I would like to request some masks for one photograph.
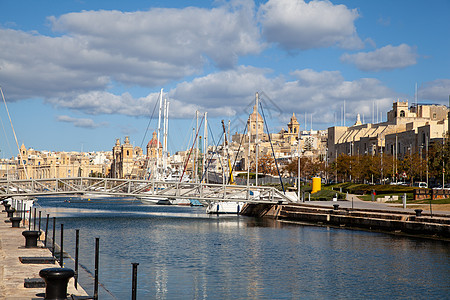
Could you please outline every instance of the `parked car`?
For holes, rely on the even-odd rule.
[[[415,182],[413,185],[413,187],[426,188],[428,188],[428,186],[426,182]]]

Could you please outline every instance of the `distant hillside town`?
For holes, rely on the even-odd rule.
[[[22,145],[17,156],[10,159],[2,159],[0,166],[0,177],[11,179],[30,179],[80,177],[104,177],[130,179],[151,179],[162,180],[170,175],[179,180],[183,177],[197,181],[210,179],[205,174],[213,174],[222,178],[238,178],[239,174],[258,171],[261,175],[286,177],[297,176],[298,157],[301,157],[301,176],[305,178],[319,176],[327,180],[338,180],[344,177],[352,179],[352,172],[356,172],[356,162],[352,171],[339,167],[339,161],[347,157],[380,157],[381,161],[378,172],[372,169],[372,173],[363,175],[353,174],[353,179],[368,180],[372,177],[381,178],[398,176],[398,166],[383,166],[383,156],[388,162],[388,156],[395,160],[400,160],[407,156],[411,158],[415,153],[421,161],[429,161],[427,156],[433,144],[442,144],[449,131],[449,108],[444,105],[414,104],[410,106],[407,101],[396,101],[388,112],[386,121],[374,124],[363,124],[359,115],[355,116],[356,120],[353,126],[334,126],[324,130],[302,130],[294,112],[286,128],[274,133],[266,133],[264,121],[255,104],[247,121],[245,133],[234,133],[231,137],[227,137],[224,125],[224,138],[220,145],[208,146],[202,144],[200,133],[198,142],[191,148],[171,154],[167,151],[166,135],[154,132],[145,149],[131,145],[128,135],[123,141],[117,138],[110,151],[92,152],[63,152],[39,151]]]

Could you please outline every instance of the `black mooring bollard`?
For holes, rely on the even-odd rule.
[[[7,214],[8,219],[9,218],[12,218],[14,214],[15,211],[17,211],[13,208],[10,208],[6,210]]]
[[[333,204],[333,208],[334,210],[338,210],[339,208],[339,204]]]
[[[421,216],[421,214],[423,210],[421,209],[415,209],[415,212],[417,217]]]
[[[37,240],[39,236],[41,233],[38,231],[23,231],[22,234],[25,238],[26,239],[25,244],[25,248],[30,248],[37,247]]]
[[[132,300],[136,300],[137,288],[137,266],[140,264],[138,263],[132,263]]]
[[[64,234],[63,236],[64,230],[64,224],[61,224],[61,232],[60,249],[60,265],[63,269],[64,265],[63,258],[64,255],[63,254],[63,245],[64,237],[63,239]]]
[[[99,263],[99,238],[96,238],[95,251],[95,265],[94,284],[94,293],[93,298],[96,300],[98,300],[98,285],[99,279],[98,275]]]
[[[76,229],[76,236],[75,253],[75,274],[74,281],[75,279],[74,285],[75,283],[75,287],[77,290],[78,278],[78,273],[79,255],[79,229]]]
[[[43,278],[46,284],[45,299],[54,300],[67,299],[67,287],[69,279],[74,276],[74,270],[67,268],[46,268],[48,269],[43,269],[39,272],[39,276]]]
[[[22,219],[21,217],[11,217],[10,219],[12,224],[12,228],[20,228],[20,223]]]

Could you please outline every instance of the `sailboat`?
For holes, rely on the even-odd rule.
[[[156,158],[151,170],[150,165],[151,159],[149,155],[147,166],[148,174],[148,179],[151,180],[158,181],[163,180],[166,174],[167,164],[167,151],[166,149],[167,143],[168,111],[169,103],[165,98],[164,103],[164,111],[163,122],[164,129],[163,136],[164,136],[162,153],[163,163],[162,167],[160,164],[160,144],[161,118],[163,102],[162,98],[163,96],[163,89],[161,89],[159,97],[159,109],[158,126],[156,144]],[[149,204],[153,205],[155,204],[170,205],[171,201],[167,198],[161,197],[156,194],[157,190],[149,190],[143,193],[148,194],[148,195],[137,198],[144,204]],[[154,139],[155,133],[152,139]]]
[[[245,203],[244,202],[230,201],[213,201],[207,204],[206,213],[211,214],[239,214]],[[229,172],[229,184],[235,185],[233,175],[233,170],[232,168],[228,150],[228,143],[225,126],[223,119],[222,121],[222,126],[224,134],[225,149],[227,156],[227,164]],[[225,175],[223,179],[225,181]]]

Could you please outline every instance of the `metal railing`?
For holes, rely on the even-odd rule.
[[[0,198],[19,196],[71,195],[77,194],[84,195],[107,195],[121,197],[154,197],[170,199],[196,199],[202,202],[221,201],[233,201],[257,203],[270,203],[291,202],[291,200],[274,187],[234,185],[203,183],[170,182],[127,179],[101,178],[81,177],[72,177],[68,178],[40,179],[18,180],[0,180]]]

